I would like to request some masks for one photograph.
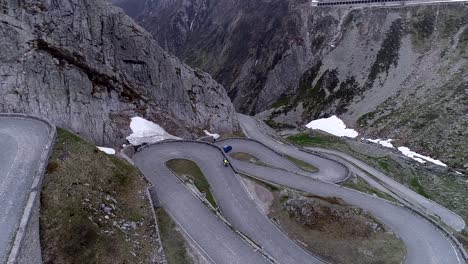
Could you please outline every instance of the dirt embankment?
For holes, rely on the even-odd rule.
[[[309,251],[333,263],[347,263],[356,264],[377,263],[388,264],[393,263],[398,264],[404,259],[405,249],[403,242],[388,228],[362,209],[348,204],[341,199],[334,197],[323,197],[270,185],[251,179],[243,178],[248,190],[254,198],[257,205],[293,239]]]
[[[126,162],[102,152],[73,134],[62,129],[58,129],[57,140],[45,175],[41,197],[41,214],[40,218],[41,244],[43,248],[44,263],[158,263],[161,259],[160,241],[155,228],[155,222],[151,209],[151,205],[146,195],[147,184],[137,169]]]

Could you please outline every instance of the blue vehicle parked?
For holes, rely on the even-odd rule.
[[[227,153],[232,150],[232,146],[228,145],[225,145],[223,148],[224,152]]]

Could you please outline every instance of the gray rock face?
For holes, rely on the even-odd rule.
[[[117,145],[125,142],[124,137],[129,134],[129,117],[141,116],[158,123],[171,133],[185,137],[193,137],[204,129],[228,133],[239,128],[233,107],[223,88],[207,74],[190,68],[160,48],[151,36],[126,15],[106,1],[78,0],[32,1],[2,0],[0,6],[0,41],[2,45],[0,52],[0,111],[32,113],[47,117],[56,124],[73,130],[96,144]]]
[[[254,114],[263,112],[261,117],[280,126],[302,125],[312,119],[337,114],[349,125],[368,137],[395,138],[398,144],[406,145],[419,152],[439,159],[454,167],[461,168],[468,157],[468,116],[467,112],[468,54],[468,6],[463,3],[457,3],[411,6],[362,8],[336,7],[311,7],[309,1],[296,0],[244,1],[231,1],[225,0],[211,1],[160,0],[145,2],[153,4],[153,8],[146,9],[136,17],[137,21],[151,32],[166,47],[188,63],[206,70],[225,86],[236,108],[241,112]]]

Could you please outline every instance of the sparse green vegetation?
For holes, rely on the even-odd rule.
[[[241,152],[232,152],[228,155],[233,158],[239,160],[252,163],[263,166],[268,166],[268,165],[264,163],[256,157],[249,153]]]
[[[52,173],[56,171],[59,167],[59,163],[56,161],[52,161],[54,160],[50,161],[49,161],[47,166],[46,169],[46,173]]]
[[[57,138],[44,179],[41,200],[40,234],[44,263],[148,263],[154,257],[157,246],[153,217],[150,203],[141,193],[145,193],[147,185],[139,171],[127,162],[101,152],[94,146],[84,141],[77,136],[63,129],[58,128]],[[134,226],[127,230],[123,224],[130,224]],[[109,213],[104,212],[103,205]]]
[[[343,213],[349,215],[346,220],[333,216],[332,212],[336,211],[343,212],[347,212],[352,206],[348,205],[341,200],[334,197],[323,197],[291,191],[278,190],[273,192],[274,197],[272,205],[270,209],[269,217],[281,225],[291,238],[297,241],[310,251],[333,263],[357,263],[361,264],[368,263],[399,263],[404,259],[405,253],[405,248],[403,242],[393,234],[382,230],[372,230],[366,225],[377,220],[366,214],[354,215]],[[291,211],[287,211],[284,205],[290,200],[300,197],[304,197],[313,201],[307,208],[313,205],[314,211],[319,212],[320,216],[314,216],[316,221],[312,221],[313,225],[304,222],[295,215],[291,215]],[[299,206],[296,211],[299,215],[303,211]],[[342,249],[338,252],[336,248]]]
[[[312,145],[320,145],[326,143],[326,141],[319,137],[313,137],[306,133],[298,133],[300,134],[293,135],[288,137],[287,139],[301,146]]]
[[[430,197],[426,192],[424,189],[424,188],[420,183],[417,177],[413,177],[410,181],[410,184],[417,193],[427,198],[431,198]]]
[[[167,213],[163,208],[157,208],[156,213],[161,239],[162,244],[168,264],[187,264],[194,263],[187,252],[187,247],[185,239],[179,232],[175,224]]]
[[[401,43],[401,39],[403,35],[403,24],[402,19],[397,19],[393,21],[383,41],[380,49],[377,54],[376,59],[370,70],[368,77],[368,80],[365,86],[369,87],[372,86],[375,80],[379,74],[384,72],[387,73],[392,65],[396,66],[398,62],[398,54],[400,47]]]
[[[360,126],[367,126],[369,122],[370,121],[374,119],[377,113],[377,111],[372,111],[363,115],[358,119],[357,124]]]
[[[265,122],[266,124],[273,128],[280,129],[294,128],[294,126],[286,124],[280,123],[275,122],[275,121],[270,118],[271,119],[265,120]]]
[[[436,19],[433,14],[433,10],[426,10],[416,14],[411,18],[410,23],[410,28],[413,38],[413,43],[420,45],[424,44],[424,41],[428,39],[433,33]]]
[[[205,194],[206,198],[214,208],[218,208],[214,197],[211,192],[209,183],[196,163],[192,161],[185,159],[172,159],[165,164],[176,174],[183,179],[188,178],[192,180],[194,184],[200,192]]]
[[[244,131],[236,131],[238,132],[230,133],[225,133],[220,135],[220,139],[235,138],[244,138],[248,137],[242,132]]]
[[[372,195],[376,195],[381,198],[394,202],[398,201],[391,196],[374,188],[367,183],[367,182],[360,178],[356,177],[345,182],[343,185],[344,186],[358,191]]]
[[[333,145],[339,145],[343,147],[347,147],[345,141],[337,137],[330,135],[322,133],[316,132],[312,133],[298,133],[298,134],[287,137],[288,140],[293,143],[303,147],[309,146],[324,147],[329,147]]]
[[[302,133],[286,138],[290,141],[304,147],[320,147],[334,149],[341,151],[361,160],[371,166],[379,169],[387,175],[397,181],[422,195],[427,197],[446,207],[460,215],[463,219],[468,220],[468,203],[465,202],[468,191],[468,184],[463,177],[458,177],[448,173],[428,170],[423,167],[416,164],[411,165],[399,159],[395,156],[391,155],[380,157],[374,157],[364,152],[365,146],[362,151],[356,147],[352,147],[343,139],[328,135],[323,135],[314,131],[311,135]],[[361,187],[355,186],[358,190]]]
[[[277,108],[282,106],[286,106],[288,105],[290,100],[291,100],[291,96],[281,96],[276,102],[272,104],[271,108]]]
[[[295,158],[291,156],[285,155],[286,158],[290,161],[296,165],[301,169],[305,171],[315,173],[313,172],[318,172],[318,170],[316,167],[311,164],[299,159]]]
[[[262,166],[275,166],[272,164],[273,165],[266,164],[260,160],[256,157],[249,153],[241,152],[234,152],[230,154],[230,156],[238,160],[249,162]],[[306,162],[296,158],[286,155],[285,154],[285,158],[286,158],[297,166],[301,169],[308,172],[317,172],[318,170],[317,168],[310,164]]]

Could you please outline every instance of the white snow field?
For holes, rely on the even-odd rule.
[[[166,132],[162,127],[155,123],[140,117],[132,117],[130,127],[133,133],[126,137],[129,143],[135,146],[140,145],[145,143],[149,144],[158,142],[164,140],[168,139],[172,139],[179,140],[180,138],[172,135]]]
[[[114,155],[116,154],[116,152],[113,148],[101,147],[98,146],[97,148],[101,151],[107,153],[105,154]]]
[[[411,158],[421,163],[425,163],[428,161],[440,166],[447,167],[447,165],[439,160],[434,159],[430,157],[419,154],[413,151],[412,151],[407,147],[401,146],[403,147],[398,147],[398,149],[402,154]]]
[[[344,137],[355,138],[358,136],[358,132],[353,129],[347,128],[345,124],[341,119],[334,115],[330,117],[314,120],[307,124],[306,127],[312,129],[317,129],[339,137]],[[441,161],[417,153],[404,146],[401,146],[397,148],[402,154],[411,158],[421,163],[431,162],[437,165],[447,167],[447,165]],[[396,148],[392,143],[393,139],[368,139],[362,138],[362,140],[366,140],[383,146],[389,148]]]
[[[351,138],[354,138],[358,136],[358,132],[353,129],[348,129],[345,124],[341,119],[334,115],[330,117],[314,120],[307,124],[306,127],[312,129],[318,129],[336,136],[343,137],[343,136]]]
[[[220,136],[219,134],[213,133],[208,132],[210,131],[204,130],[204,133],[208,136],[210,136],[214,138],[214,139],[218,139]]]
[[[434,159],[430,157],[426,156],[420,154],[410,150],[408,147],[401,146],[397,148],[402,154],[415,160],[421,163],[431,162],[437,165],[447,167],[447,165],[439,160]],[[395,148],[395,146],[390,142],[394,140],[393,139],[389,139],[385,140],[381,139],[366,139],[362,139],[365,140],[390,148]]]
[[[385,147],[392,148],[394,148],[393,144],[390,142],[394,140],[393,139],[389,139],[385,140],[381,139],[364,139],[366,140],[374,143],[379,144]]]

